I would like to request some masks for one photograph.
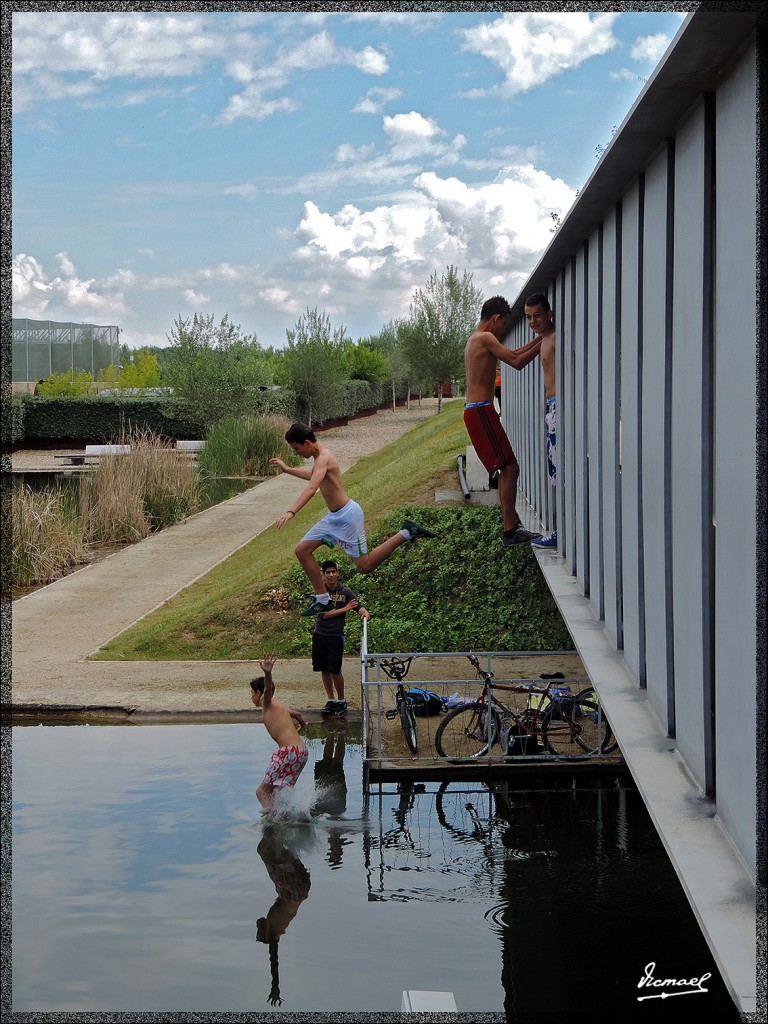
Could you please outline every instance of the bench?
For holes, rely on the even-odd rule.
[[[193,460],[197,459],[205,444],[205,440],[177,440],[175,444],[175,449],[177,453],[188,457]]]
[[[64,464],[77,465],[83,465],[87,460],[96,459],[103,455],[118,454],[128,454],[131,450],[131,445],[109,444],[94,444],[90,445],[86,445],[83,453],[72,453],[60,455],[54,455],[54,459],[66,460]]]

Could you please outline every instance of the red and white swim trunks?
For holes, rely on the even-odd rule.
[[[276,788],[295,785],[308,759],[308,749],[302,743],[288,747],[278,747],[273,753],[264,778],[263,782]]]

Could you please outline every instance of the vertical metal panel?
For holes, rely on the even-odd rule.
[[[642,410],[643,436],[641,473],[644,543],[643,601],[645,609],[646,651],[646,684],[651,702],[659,718],[670,734],[675,734],[668,704],[668,681],[671,677],[671,634],[668,610],[667,547],[669,542],[665,521],[668,444],[666,384],[670,370],[666,360],[668,155],[666,147],[649,165],[645,175],[643,251],[642,336]]]
[[[575,380],[574,332],[575,304],[575,265],[572,259],[567,264],[564,274],[563,303],[563,341],[562,345],[563,367],[562,408],[558,410],[562,440],[558,437],[558,450],[562,457],[561,464],[564,470],[563,493],[563,507],[564,533],[559,543],[570,571],[575,575],[577,562],[575,538],[575,476],[576,472],[575,449],[575,422],[574,409],[576,385]]]
[[[621,598],[622,583],[621,562],[621,487],[619,441],[619,388],[620,342],[619,318],[620,312],[620,247],[621,211],[619,207],[607,215],[603,228],[602,293],[601,297],[603,330],[600,370],[602,381],[602,473],[604,613],[607,633],[618,650],[623,642]]]
[[[756,719],[755,679],[756,659],[756,593],[755,586],[756,502],[755,431],[766,426],[755,422],[756,339],[755,267],[756,166],[751,154],[756,121],[756,54],[752,45],[718,91],[716,99],[716,220],[715,295],[723,299],[715,305],[715,534],[716,735],[718,751],[728,751],[717,760],[718,811],[746,857],[752,851],[754,871],[755,812],[755,748],[750,740]]]
[[[705,156],[704,133],[704,109],[702,104],[678,133],[676,141],[674,226],[676,239],[673,271],[675,297],[673,307],[671,476],[672,594],[675,630],[674,657],[675,700],[678,707],[686,710],[676,716],[677,747],[695,778],[705,788],[703,690],[708,684],[704,603],[708,600],[709,580],[703,576],[702,553],[709,510],[705,506],[708,480],[704,390],[705,384],[705,363],[710,363],[710,353],[703,343],[704,308],[710,297],[704,295]]]
[[[588,459],[587,412],[591,398],[588,392],[587,370],[588,366],[586,307],[587,261],[588,243],[577,252],[575,263],[574,367],[574,416],[575,430],[574,445],[575,525],[576,573],[581,593],[588,596],[590,588],[589,566],[588,501]]]
[[[625,659],[630,670],[640,685],[645,686],[645,639],[644,606],[641,600],[643,561],[641,503],[641,410],[639,384],[642,378],[642,342],[639,319],[639,282],[641,278],[640,246],[641,240],[643,181],[641,176],[624,196],[622,203],[621,339],[620,396],[621,504],[622,564],[623,568],[622,591]]]
[[[597,618],[602,619],[604,615],[603,552],[602,423],[602,314],[601,297],[603,289],[602,267],[603,249],[603,232],[601,227],[590,237],[588,255],[588,269],[586,285],[587,306],[586,311],[587,328],[586,333],[587,364],[586,368],[588,401],[586,410],[588,510],[588,554],[589,560],[590,602]]]
[[[564,473],[563,458],[560,452],[562,429],[560,422],[562,403],[560,396],[563,390],[564,371],[563,373],[564,359],[562,341],[562,333],[563,311],[565,307],[565,271],[561,270],[553,286],[550,301],[555,312],[555,391],[557,398],[557,432],[555,438],[557,449],[557,483],[550,489],[555,491],[551,498],[553,505],[551,519],[551,527],[557,530],[558,544],[561,549],[564,538],[562,512],[565,506],[564,491]]]

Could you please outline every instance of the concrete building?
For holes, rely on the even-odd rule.
[[[522,308],[527,294],[545,291],[554,310],[557,333],[557,486],[551,489],[546,477],[543,384],[539,365],[520,374],[504,368],[502,413],[521,465],[520,488],[544,528],[558,527],[558,549],[539,553],[540,564],[600,697],[634,777],[737,1004],[744,1011],[755,1010],[755,894],[764,893],[765,707],[764,553],[760,544],[765,507],[765,269],[757,255],[767,222],[760,184],[765,14],[733,10],[708,14],[705,5],[689,17],[605,152],[514,305],[513,348],[530,339]]]

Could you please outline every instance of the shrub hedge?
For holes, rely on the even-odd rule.
[[[17,444],[25,440],[57,440],[68,441],[88,439],[110,444],[128,433],[142,432],[170,438],[204,435],[204,426],[196,417],[193,403],[173,396],[128,396],[102,395],[78,397],[47,397],[23,395],[3,404],[2,427],[2,444]],[[362,410],[377,408],[391,400],[391,384],[350,379],[345,382],[337,397],[323,412],[322,422],[352,416]],[[260,390],[254,398],[253,416],[280,414],[292,421],[298,418],[296,397],[291,389]],[[405,388],[396,391],[398,399],[405,396]]]

